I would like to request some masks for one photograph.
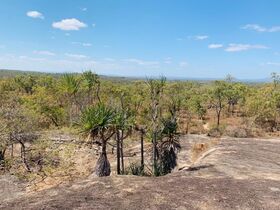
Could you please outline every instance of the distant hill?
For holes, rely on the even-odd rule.
[[[49,75],[55,77],[59,77],[63,75],[65,73],[54,73],[46,72],[30,71],[18,70],[0,69],[0,78],[3,77],[7,78],[22,75],[32,75],[36,76],[45,75]],[[146,80],[146,77],[130,77],[111,75],[99,75],[101,79],[111,80],[116,81],[129,81],[142,80]],[[217,80],[221,80],[223,78],[198,78],[178,77],[168,77],[167,79],[171,81],[195,81],[205,83]],[[236,79],[235,81],[246,83],[266,83],[271,82],[271,78],[265,78],[263,79]],[[80,74],[78,72],[74,74]]]
[[[4,69],[0,69],[0,77],[4,77],[8,78],[9,77],[13,77],[21,75],[32,75],[36,76],[37,74],[37,76],[44,75],[61,76],[63,74],[59,73],[49,73],[43,72],[29,71],[13,70]]]

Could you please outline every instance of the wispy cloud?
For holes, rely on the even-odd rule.
[[[35,58],[23,55],[21,56],[19,56],[20,61],[21,60],[28,61],[44,61],[47,59],[43,58]]]
[[[171,64],[172,62],[172,58],[170,57],[168,57],[164,59],[164,63],[167,64]]]
[[[181,61],[179,64],[180,67],[183,68],[187,67],[188,66],[188,62],[184,61]]]
[[[127,59],[123,59],[124,62],[133,63],[140,65],[145,65],[143,66],[152,65],[159,65],[159,62],[157,61],[146,61],[139,59],[134,58],[131,58]]]
[[[248,24],[244,26],[243,25],[242,29],[249,30],[253,30],[259,32],[279,32],[280,30],[280,26],[264,27],[257,24]]]
[[[96,27],[96,23],[94,23],[93,22],[92,27]]]
[[[87,11],[87,8],[85,7],[80,9],[85,12]]]
[[[234,52],[245,51],[253,49],[268,49],[268,47],[264,45],[258,45],[242,44],[237,44],[231,43],[233,44],[229,44],[229,45],[225,50],[225,51],[230,52]]]
[[[223,44],[212,44],[208,45],[209,50],[210,49],[214,49],[221,48],[223,47]]]
[[[280,66],[280,63],[278,62],[268,62],[266,63],[267,65]]]
[[[72,44],[77,45],[79,45],[85,47],[90,47],[93,45],[91,43],[87,43],[77,42],[72,42]]]
[[[197,35],[193,38],[195,38],[195,40],[204,40],[209,38],[209,36],[205,35]]]
[[[80,54],[76,54],[66,53],[65,56],[76,59],[83,59],[90,58],[88,56]]]
[[[104,60],[110,62],[114,62],[116,60],[112,58],[104,58]]]
[[[71,19],[64,19],[58,22],[54,22],[52,25],[54,29],[55,28],[62,30],[69,31],[73,30],[76,31],[82,29],[80,28],[84,28],[88,26],[84,23],[78,20],[78,19],[73,18]]]
[[[34,54],[43,55],[51,56],[55,56],[55,53],[48,51],[33,51]]]
[[[25,14],[29,17],[34,18],[44,19],[44,18],[43,14],[37,11],[29,11]]]
[[[177,41],[192,40],[200,41],[208,39],[210,37],[207,35],[197,35],[193,36],[189,36],[182,38],[184,37],[179,37],[176,39]]]

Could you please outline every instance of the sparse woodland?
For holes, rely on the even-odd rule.
[[[75,153],[76,148],[93,150],[98,154],[95,166],[91,171],[98,176],[109,176],[114,170],[118,174],[127,174],[151,176],[158,176],[170,173],[176,166],[177,155],[180,150],[180,135],[189,133],[194,134],[206,134],[217,137],[224,135],[243,138],[253,136],[278,135],[280,128],[280,77],[276,74],[272,74],[273,83],[244,83],[236,82],[230,75],[224,80],[211,82],[179,81],[169,81],[163,77],[156,79],[134,80],[102,78],[89,70],[81,74],[65,74],[61,75],[41,74],[28,74],[3,76],[0,80],[0,174],[11,173],[27,179],[31,179],[38,176],[43,178],[62,171],[60,175],[70,172],[77,157],[83,153]],[[126,162],[126,155],[130,144],[139,145],[139,158],[133,162]],[[52,136],[57,132],[69,133],[79,137],[78,139],[56,139]],[[112,169],[112,161],[108,157],[108,153],[112,153],[117,167]]]

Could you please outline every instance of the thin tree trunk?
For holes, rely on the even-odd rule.
[[[220,123],[220,118],[221,110],[218,110],[217,113],[217,127],[219,127]]]
[[[117,173],[118,175],[121,174],[120,165],[120,154],[121,156],[120,151],[120,141],[119,130],[117,130],[116,133],[117,148]]]
[[[123,145],[123,130],[121,130],[121,139],[120,140],[121,148],[120,152],[121,160],[122,174],[124,174],[124,167],[125,169],[124,164],[124,160]]]
[[[141,168],[143,172],[144,170],[144,131],[142,128],[140,132],[141,132]]]
[[[12,142],[11,147],[11,156],[13,159],[14,155],[14,146]]]
[[[21,145],[21,157],[25,166],[27,171],[30,172],[31,172],[31,170],[26,159],[26,150],[25,146],[23,142],[19,141],[19,142]]]
[[[4,162],[5,158],[5,149],[1,151],[0,152],[0,165],[2,162],[3,160]]]

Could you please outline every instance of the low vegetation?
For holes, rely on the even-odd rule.
[[[170,173],[177,166],[177,155],[180,150],[180,135],[187,133],[207,134],[216,137],[224,135],[241,138],[263,135],[277,135],[280,128],[280,95],[279,78],[278,74],[272,74],[273,83],[259,84],[241,83],[236,81],[229,75],[225,80],[210,82],[175,81],[168,81],[163,77],[159,79],[133,80],[103,79],[89,70],[81,74],[48,75],[44,74],[26,74],[2,76],[0,80],[0,172],[16,174],[24,178],[29,178],[33,175],[44,177],[48,176],[59,169],[70,167],[72,161],[67,162],[65,158],[74,154],[69,149],[69,145],[79,149],[84,148],[95,149],[99,154],[94,171],[97,176],[109,176],[112,170],[108,154],[108,147],[112,148],[112,154],[116,149],[116,174],[151,175],[158,176]],[[140,145],[140,158],[137,162],[125,163],[126,146],[132,142]],[[44,134],[63,130],[81,137],[74,141],[67,139],[67,145]],[[208,145],[195,145],[193,149],[193,158],[197,159],[201,152],[207,149]]]

